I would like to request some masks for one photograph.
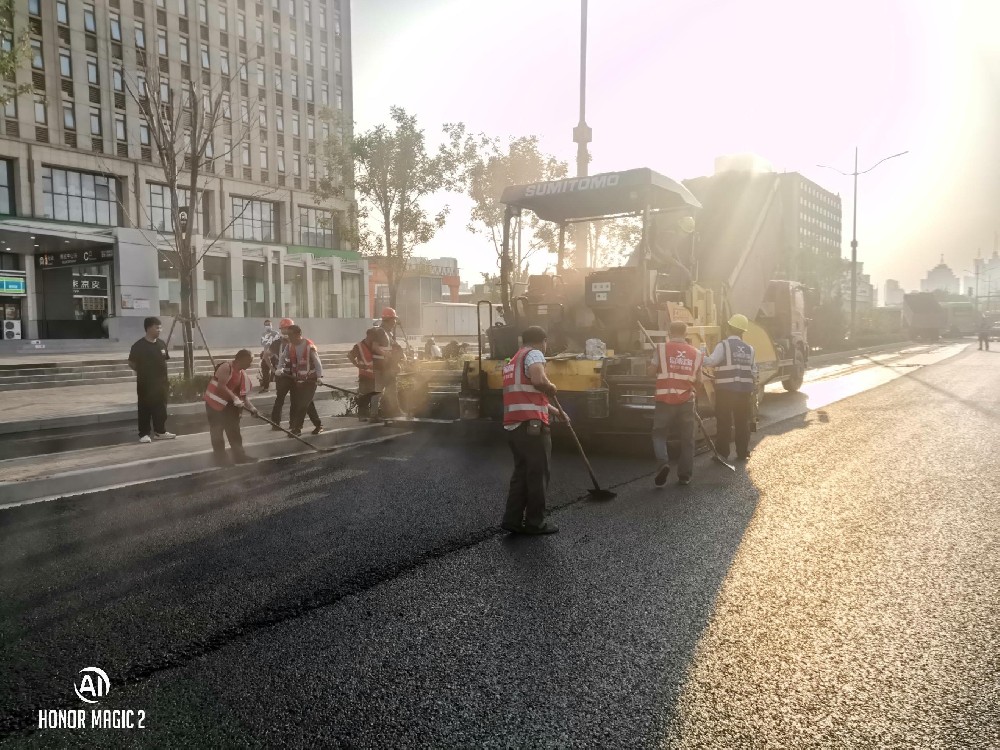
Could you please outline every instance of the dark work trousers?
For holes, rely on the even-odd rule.
[[[290,420],[290,430],[301,430],[307,413],[309,413],[311,420],[316,413],[313,401],[317,388],[317,380],[307,380],[294,383],[291,389]],[[319,426],[318,415],[313,421],[314,425]]]
[[[528,423],[524,422],[512,431],[505,431],[514,459],[514,470],[510,480],[509,491],[503,521],[504,526],[540,526],[545,521],[546,491],[549,480],[552,443],[550,429],[543,425],[540,435],[528,435]]]
[[[990,342],[989,333],[984,333],[980,332],[978,336],[979,349],[981,350],[985,348],[986,351],[989,351],[989,344]]]
[[[276,390],[276,397],[271,414],[271,421],[279,425],[281,421],[281,414],[285,399],[291,389],[292,389],[296,381],[291,377],[282,375],[275,378]],[[320,426],[321,422],[311,397],[308,404],[307,414],[314,427]],[[290,407],[290,422],[292,414],[292,407]]]
[[[236,458],[244,457],[243,443],[240,428],[241,409],[231,404],[227,404],[222,411],[217,411],[206,405],[206,413],[209,425],[210,437],[214,454],[218,458],[222,458],[225,454],[225,442],[224,435],[228,439],[231,450]]]
[[[162,434],[166,432],[168,385],[164,384],[137,384],[137,397],[138,429],[140,437],[151,435],[151,424],[156,433]]]
[[[382,418],[393,418],[401,415],[398,397],[397,376],[396,372],[376,371],[376,387],[379,392],[372,400],[374,405],[373,409],[377,414],[380,409]]]
[[[268,391],[270,384],[274,378],[274,371],[277,365],[277,357],[270,353],[268,353],[261,358],[261,363],[260,367],[261,373],[261,391]]]
[[[729,456],[730,451],[731,433],[735,432],[736,455],[742,458],[749,455],[749,440],[750,434],[749,425],[751,414],[752,392],[738,392],[717,388],[715,410],[717,423],[715,443],[717,451],[724,458]]]
[[[357,400],[358,406],[358,415],[360,419],[366,419],[376,416],[378,412],[380,393],[374,377],[369,378],[359,376],[358,394]]]
[[[678,459],[677,474],[679,478],[691,478],[693,471],[695,440],[695,398],[684,403],[674,404],[655,402],[652,437],[654,452],[660,465],[674,459]]]

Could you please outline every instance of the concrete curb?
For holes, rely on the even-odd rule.
[[[1,483],[0,490],[4,502],[0,510],[38,500],[85,494],[121,486],[157,481],[165,478],[220,469],[214,464],[211,449],[207,449],[163,457],[149,457],[123,464],[78,469],[19,482]],[[308,440],[326,452],[410,434],[408,430],[369,424],[359,425],[332,430]],[[267,460],[304,455],[313,452],[297,441],[283,439],[247,445],[248,453],[260,459]]]

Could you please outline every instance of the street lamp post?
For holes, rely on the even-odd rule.
[[[856,327],[857,275],[857,197],[858,175],[870,172],[882,163],[888,160],[908,153],[908,151],[901,152],[884,158],[866,170],[858,172],[858,147],[855,148],[854,172],[848,173],[827,165],[817,164],[818,167],[831,169],[845,176],[853,176],[853,207],[851,253],[851,286],[850,311],[849,338],[854,338]]]

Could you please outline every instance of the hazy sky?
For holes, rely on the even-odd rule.
[[[910,150],[859,179],[858,254],[880,289],[887,277],[914,288],[941,256],[960,275],[981,247],[985,257],[993,252],[994,230],[1000,228],[1000,0],[754,0],[589,0],[587,122],[593,129],[591,173],[648,166],[677,179],[712,173],[714,156],[748,151],[767,158],[777,170],[799,171],[843,197],[844,255],[850,253],[851,179],[814,166],[820,162],[851,172],[855,145],[859,147],[861,170],[887,155]],[[353,0],[355,120],[362,129],[387,120],[390,105],[400,105],[415,114],[431,138],[436,138],[442,123],[462,121],[472,130],[501,136],[538,134],[545,150],[576,166],[572,131],[578,112],[580,0]],[[449,224],[419,255],[457,257],[467,280],[496,266],[488,241],[466,232],[467,204],[454,198]]]

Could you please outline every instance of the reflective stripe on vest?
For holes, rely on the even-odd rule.
[[[754,389],[753,368],[754,351],[750,345],[738,339],[725,339],[721,342],[725,353],[725,363],[716,368],[715,385],[722,390],[741,392],[750,392]]]
[[[219,395],[219,382],[216,377],[218,370],[222,365],[221,363],[210,380],[203,398],[204,402],[212,409],[218,411],[222,411],[231,403]],[[249,391],[249,386],[245,371],[237,370],[234,362],[230,363],[232,374],[226,385],[229,390],[236,394],[242,399]]]
[[[685,343],[672,342],[656,344],[659,361],[659,369],[656,384],[656,393],[655,400],[663,403],[676,404],[686,403],[694,396],[697,373],[701,365],[702,354],[692,346]]]
[[[534,419],[540,420],[545,424],[549,424],[548,401],[547,397],[535,388],[526,376],[524,364],[527,354],[533,350],[529,347],[522,347],[503,368],[503,386],[504,424],[513,424]]]
[[[359,355],[364,367],[359,367],[359,377],[366,378],[374,378],[374,360],[375,356],[372,351],[367,345],[365,341],[357,343]]]
[[[299,343],[305,345],[305,355],[302,361],[298,360],[297,346],[293,346],[289,341],[289,352],[288,357],[290,373],[296,380],[305,380],[313,370],[310,354],[310,350],[316,348],[311,340],[304,339]]]

